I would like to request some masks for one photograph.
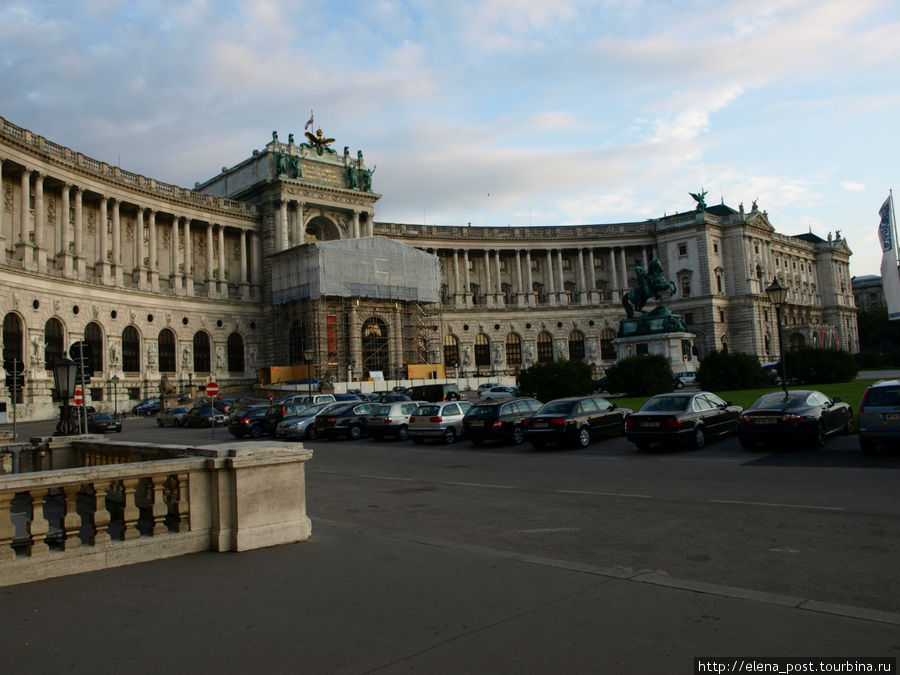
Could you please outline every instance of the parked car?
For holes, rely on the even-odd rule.
[[[639,410],[626,417],[626,438],[643,451],[654,443],[686,445],[701,449],[708,439],[736,431],[738,417],[743,409],[724,400],[710,392],[678,393],[654,395]]]
[[[160,401],[159,397],[150,397],[141,401],[131,409],[131,413],[136,416],[140,415],[147,416],[158,413],[160,410]]]
[[[349,393],[340,393],[332,395],[335,401],[365,401],[370,400],[361,394]]]
[[[409,419],[408,437],[416,444],[421,444],[428,439],[439,439],[449,445],[455,442],[462,434],[462,421],[465,414],[472,405],[466,401],[444,401],[433,403],[426,403],[419,405]]]
[[[605,376],[600,378],[596,382],[596,391],[599,392],[605,391],[609,394],[618,394],[623,393],[619,391],[615,391],[610,389],[610,382],[608,377]]]
[[[315,419],[315,431],[318,436],[332,440],[342,437],[346,437],[352,440],[356,440],[366,434],[366,419],[377,404],[359,402],[355,403],[349,403],[341,407],[334,408],[317,415]]]
[[[500,383],[494,382],[490,382],[488,383],[483,383],[478,386],[477,391],[479,393],[486,390],[490,389],[494,387],[501,386]]]
[[[463,420],[463,434],[476,446],[482,446],[486,440],[495,440],[521,444],[524,440],[524,420],[540,409],[541,403],[535,399],[526,397],[501,401],[485,402],[473,405],[466,413]]]
[[[227,424],[228,431],[237,438],[242,438],[248,436],[252,438],[260,438],[266,434],[265,416],[268,408],[262,407],[255,407],[242,410],[228,417]]]
[[[892,379],[877,382],[868,387],[864,393],[859,406],[858,424],[859,434],[859,443],[862,451],[867,454],[873,454],[879,445],[892,444],[900,442],[900,380]]]
[[[819,391],[811,390],[790,390],[786,393],[781,391],[764,394],[739,416],[738,433],[741,446],[749,449],[764,441],[770,447],[790,447],[798,443],[809,443],[816,447],[822,447],[829,435],[837,433],[851,433],[853,424],[852,407],[838,398],[832,399]]]
[[[308,403],[310,404],[328,402],[337,400],[336,399],[335,395],[329,394],[290,394],[292,395],[285,396],[279,403],[283,405],[290,403]]]
[[[696,372],[692,371],[686,371],[682,372],[677,372],[673,374],[675,380],[674,385],[676,389],[682,389],[686,386],[691,387],[697,385]]]
[[[407,387],[403,385],[397,385],[392,388],[392,390],[396,393],[405,394],[407,390]]]
[[[88,433],[104,433],[113,431],[118,432],[122,432],[122,424],[121,420],[114,418],[111,414],[103,412],[89,414],[88,421]]]
[[[442,384],[433,384],[417,385],[407,389],[406,394],[411,400],[420,400],[428,402],[451,401],[457,401],[462,399],[457,383],[444,383]]]
[[[270,405],[268,401],[266,401],[255,399],[242,399],[234,404],[228,411],[228,415],[229,419],[234,416],[256,408],[266,408]]]
[[[295,415],[286,418],[277,424],[275,431],[275,437],[284,440],[314,440],[318,437],[315,427],[315,419],[316,415],[324,413],[328,410],[343,406],[343,403],[331,401],[315,404],[302,410]]]
[[[283,404],[276,404],[268,407],[264,416],[265,421],[264,426],[265,433],[271,435],[275,434],[278,424],[285,419],[299,414],[300,412],[317,404],[310,402],[307,396],[306,400],[297,399],[293,399]],[[332,398],[325,402],[334,402]]]
[[[557,399],[545,404],[532,415],[524,420],[525,439],[538,449],[549,443],[573,443],[583,448],[588,447],[593,440],[602,436],[625,433],[625,417],[633,411],[627,408],[621,408],[601,397],[589,396]]]
[[[217,426],[226,426],[227,418],[223,410],[207,405],[193,408],[184,416],[182,426],[193,427],[211,427],[213,423]]]
[[[375,406],[366,420],[366,425],[370,436],[376,441],[381,441],[387,436],[394,436],[400,440],[407,440],[408,434],[409,418],[423,402],[419,401],[396,401],[389,403],[385,403]]]
[[[388,403],[398,401],[410,401],[412,400],[409,395],[392,392],[385,392],[373,399],[368,399],[372,402],[381,403]]]
[[[488,401],[512,398],[518,397],[520,395],[517,387],[502,385],[496,385],[486,389],[480,389],[478,393],[478,401]]]
[[[166,408],[166,409],[157,413],[156,418],[157,423],[159,427],[168,426],[182,426],[184,416],[189,412],[187,407],[179,406]]]

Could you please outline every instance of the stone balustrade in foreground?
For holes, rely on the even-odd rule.
[[[116,442],[87,437],[55,439],[46,446],[44,467],[50,470],[0,475],[0,586],[9,585],[208,550],[239,551],[306,540],[312,533],[305,500],[305,463],[313,454],[299,443],[273,445],[267,440],[204,446],[182,446]]]

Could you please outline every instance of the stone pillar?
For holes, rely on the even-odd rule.
[[[534,295],[533,278],[532,263],[530,249],[526,249],[526,269],[527,291],[526,290],[527,306],[534,307],[536,303],[536,299]]]
[[[43,191],[45,174],[35,171],[35,178],[34,233],[34,239],[36,258],[36,265],[38,270],[44,272],[47,270],[47,252],[45,242],[46,222],[44,210]]]
[[[228,282],[226,277],[225,258],[224,224],[218,224],[218,266],[217,273],[219,296],[223,298],[228,298]]]
[[[470,277],[469,259],[468,254],[468,249],[463,249],[464,259],[463,258],[464,265],[465,291],[465,304],[466,308],[472,308],[472,299]]]
[[[370,237],[374,236],[374,213],[367,213],[367,232]]]
[[[563,253],[561,248],[557,252],[557,273],[559,286],[558,291],[559,304],[564,305],[568,303],[568,300],[565,289],[563,269]]]
[[[192,218],[186,218],[183,229],[184,231],[184,290],[186,295],[190,296],[194,296],[194,274],[195,270],[192,247]]]
[[[287,217],[287,204],[286,200],[280,200],[279,203],[280,212],[279,231],[280,232],[279,239],[280,237],[277,250],[280,251],[286,250],[289,246],[288,218]]]
[[[459,307],[463,302],[463,298],[461,294],[461,285],[459,267],[459,259],[458,252],[455,248],[453,251],[453,264],[454,286],[454,306]]]
[[[84,280],[85,272],[84,244],[83,235],[83,189],[79,187],[75,187],[74,218],[74,257],[75,269],[74,273],[76,278]]]
[[[213,223],[208,221],[206,231],[206,277],[207,295],[212,298],[216,296],[216,288],[214,264],[213,249]]]
[[[99,256],[100,276],[103,284],[107,285],[111,284],[111,275],[109,255],[109,230],[108,199],[105,195],[101,195],[99,207],[99,221],[98,225],[99,237]]]
[[[583,250],[579,247],[577,250],[578,278],[578,300],[579,304],[583,305],[587,304],[588,299],[588,295],[586,287],[584,269],[584,263]]]
[[[592,246],[588,251],[589,278],[590,282],[589,295],[589,300],[591,304],[595,304],[597,302],[596,279],[596,275],[594,255],[594,250]]]
[[[151,291],[155,292],[159,292],[159,275],[158,252],[158,240],[156,222],[156,211],[151,209],[149,213],[148,231],[149,247],[149,283]]]
[[[353,211],[352,226],[352,232],[351,234],[352,238],[360,238],[360,218],[359,220],[360,213],[357,209]]]
[[[547,291],[547,301],[550,306],[557,306],[557,299],[556,290],[554,282],[552,255],[551,250],[547,249],[546,252],[546,269]]]
[[[298,245],[301,245],[305,243],[305,229],[303,209],[303,202],[297,202],[296,210],[298,235],[296,240]]]
[[[21,210],[20,215],[18,239],[16,243],[16,258],[21,260],[25,269],[33,269],[34,255],[30,225],[31,208],[30,205],[30,172],[27,168],[22,170],[21,181]]]
[[[134,278],[139,289],[144,290],[148,289],[147,267],[144,261],[145,257],[144,236],[144,208],[139,206],[136,216],[135,234],[136,244],[136,257],[134,273]],[[150,239],[148,231],[148,241]]]
[[[63,275],[67,278],[72,278],[74,273],[73,258],[73,250],[70,250],[70,225],[69,212],[71,208],[70,201],[70,184],[64,183],[62,187],[61,198],[61,216],[59,226],[57,241],[57,251],[56,268],[63,270]]]
[[[609,288],[610,300],[615,303],[621,299],[619,293],[619,284],[616,266],[614,249],[610,246],[609,251]]]
[[[12,231],[8,241],[4,234],[4,222],[5,208],[0,207],[0,265],[6,261],[6,250],[9,244],[13,240]],[[1,199],[3,194],[2,185],[2,168],[4,159],[0,156],[0,197]]]
[[[625,246],[620,248],[620,265],[621,283],[620,287],[623,293],[627,291],[628,287],[627,266]]]
[[[182,276],[180,266],[181,262],[179,225],[179,216],[173,214],[171,241],[171,263],[170,286],[175,294],[182,295]]]
[[[240,233],[240,296],[242,300],[249,300],[248,267],[247,242],[247,231],[241,228]]]
[[[494,298],[491,286],[491,276],[490,267],[489,252],[486,248],[483,252],[483,266],[484,270],[483,289],[486,307],[494,307]]]
[[[112,218],[113,222],[112,243],[112,260],[116,286],[120,287],[124,285],[121,250],[121,227],[120,210],[121,202],[117,199],[113,199],[113,207]]]
[[[526,300],[526,298],[523,287],[523,282],[521,270],[521,260],[520,249],[515,249],[515,263],[516,271],[515,269],[516,289],[516,305],[521,308]]]
[[[498,307],[505,305],[505,298],[503,295],[501,273],[500,251],[495,249],[495,258],[494,258],[496,278],[496,299]]]

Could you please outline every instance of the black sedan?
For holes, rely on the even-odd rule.
[[[372,403],[357,402],[330,409],[315,418],[315,431],[318,437],[332,440],[342,437],[346,437],[352,440],[357,440],[366,433],[366,418],[379,405]]]
[[[93,413],[88,418],[88,433],[122,432],[122,424],[121,420],[114,418],[110,413]]]
[[[647,400],[638,412],[630,414],[626,419],[626,437],[642,451],[654,443],[683,445],[702,449],[707,439],[735,432],[742,408],[725,401],[711,392],[689,392],[656,395]]]
[[[218,408],[213,409],[209,405],[202,407],[196,407],[190,410],[182,419],[182,425],[189,427],[212,427],[213,423],[217,426],[225,426],[227,417],[224,412]]]
[[[474,446],[481,446],[488,440],[496,440],[517,445],[523,443],[525,433],[524,420],[537,412],[541,406],[540,402],[532,398],[518,398],[499,401],[485,402],[474,405],[466,412],[462,422],[463,433]]]
[[[558,399],[545,403],[534,415],[524,420],[525,439],[538,449],[549,443],[573,443],[583,448],[588,447],[595,438],[624,432],[625,417],[633,410],[619,407],[603,398],[594,396]]]
[[[832,399],[819,391],[811,390],[791,390],[786,393],[782,391],[765,394],[740,415],[738,426],[739,439],[743,448],[750,449],[762,442],[770,446],[788,447],[799,442],[808,443],[822,448],[828,435],[839,433],[849,434],[852,430],[853,419],[851,406],[838,398]]]
[[[230,416],[227,423],[228,429],[235,437],[240,438],[247,436],[254,438],[260,438],[267,433],[266,422],[267,407],[256,407],[240,411],[236,414]]]

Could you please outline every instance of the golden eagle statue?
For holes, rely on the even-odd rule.
[[[334,152],[331,148],[327,147],[336,140],[332,138],[324,138],[321,127],[314,134],[308,131],[304,134],[309,141],[310,147],[315,148],[318,154],[321,155],[324,149]]]

